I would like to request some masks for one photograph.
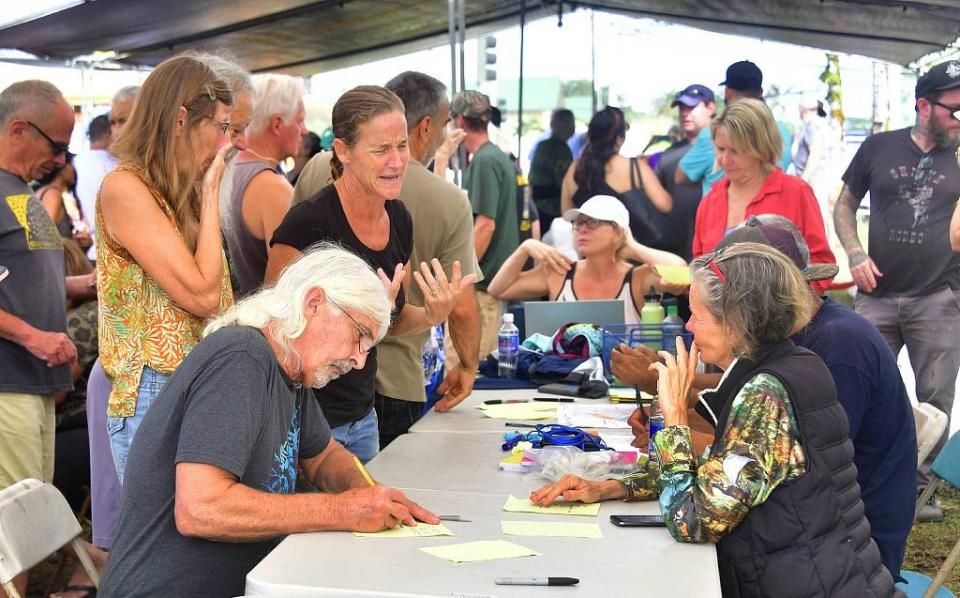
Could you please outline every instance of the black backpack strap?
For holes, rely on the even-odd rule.
[[[638,160],[635,156],[629,159],[630,163],[630,180],[631,190],[642,190],[640,171]]]

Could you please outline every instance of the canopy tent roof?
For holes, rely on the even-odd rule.
[[[435,46],[448,41],[448,0],[233,0],[89,0],[85,3],[32,20],[0,29],[0,48],[18,49],[47,59],[66,61],[98,51],[116,51],[121,63],[152,67],[171,55],[190,48],[227,51],[253,72],[274,71],[306,75]],[[904,65],[954,42],[960,33],[960,3],[952,0],[587,0],[562,3],[565,11],[585,7],[683,24],[711,31],[750,36],[872,57]],[[468,35],[477,35],[518,22],[521,6],[520,0],[465,0]],[[558,0],[526,0],[528,18],[557,13]]]

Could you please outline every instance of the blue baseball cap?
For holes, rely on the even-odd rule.
[[[675,98],[671,104],[671,108],[681,104],[692,108],[702,102],[715,102],[715,97],[713,91],[709,88],[700,84],[692,84],[675,94]]]

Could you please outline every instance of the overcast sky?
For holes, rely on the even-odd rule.
[[[765,84],[802,94],[824,95],[827,89],[818,79],[826,64],[824,50],[708,32],[684,26],[597,12],[594,18],[598,86],[611,86],[611,98],[623,97],[626,104],[641,112],[650,110],[654,100],[666,93],[696,82],[708,85],[719,94],[726,67],[733,62],[745,59],[753,60],[764,72]],[[565,79],[589,79],[591,75],[591,31],[589,10],[565,14],[562,28],[556,27],[556,17],[541,18],[528,23],[525,34],[524,73],[526,77],[559,77]],[[319,98],[333,100],[346,89],[362,83],[382,83],[403,70],[414,69],[430,73],[445,82],[451,81],[449,46],[321,74],[313,77],[312,92]],[[858,56],[840,55],[843,82],[844,108],[848,116],[868,118],[872,115],[873,60]],[[515,80],[519,73],[519,27],[513,27],[496,33],[499,77]],[[477,79],[476,44],[468,39],[465,63],[469,88]],[[913,78],[900,76],[900,67],[891,66],[894,76],[894,95],[912,90]],[[912,104],[902,114],[908,118],[912,113]]]

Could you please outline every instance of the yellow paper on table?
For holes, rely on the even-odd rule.
[[[557,410],[556,404],[538,403],[512,403],[514,404],[482,405],[478,407],[486,417],[497,419],[520,420],[539,420],[552,419],[556,418]]]
[[[591,538],[602,538],[603,534],[598,524],[590,523],[547,522],[537,521],[501,521],[502,533],[508,535]]]
[[[424,552],[456,563],[526,557],[531,556],[540,556],[540,553],[510,542],[502,540],[494,541],[478,541],[459,544],[419,548]]]
[[[433,525],[420,522],[415,526],[408,526],[402,525],[395,528],[372,533],[364,532],[354,532],[354,536],[363,537],[394,538],[428,537],[443,536],[453,536],[454,534],[446,527],[442,524]]]
[[[550,506],[543,506],[536,504],[525,498],[517,498],[511,495],[508,498],[503,508],[504,511],[510,512],[537,513],[563,515],[598,516],[600,508],[600,503],[588,504],[567,502],[555,503]]]
[[[611,403],[632,402],[636,401],[637,392],[635,388],[631,387],[611,387],[608,391]],[[650,402],[654,396],[644,391],[640,391],[640,395],[641,401]]]
[[[655,269],[668,283],[678,285],[691,285],[690,271],[688,266],[664,265],[656,265]]]

